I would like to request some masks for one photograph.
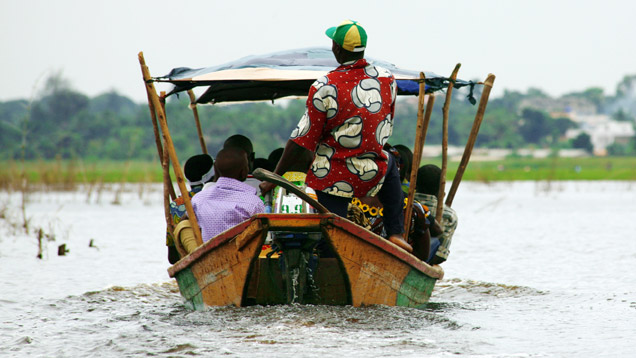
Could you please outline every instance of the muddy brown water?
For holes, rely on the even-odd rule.
[[[30,193],[26,208],[30,228],[40,227],[50,237],[43,240],[43,259],[37,259],[38,244],[34,233],[23,234],[19,193],[0,192],[0,319],[0,357],[120,357],[131,356],[184,357],[319,357],[334,356],[357,357],[630,357],[636,348],[636,182],[600,182],[552,182],[462,183],[453,205],[459,214],[459,225],[453,240],[450,259],[444,266],[446,278],[438,283],[429,304],[421,309],[378,306],[361,308],[312,306],[217,307],[198,312],[186,310],[175,283],[168,277],[160,186],[140,185],[117,186],[89,195],[83,191]],[[65,243],[69,252],[64,256],[57,256],[57,247]]]

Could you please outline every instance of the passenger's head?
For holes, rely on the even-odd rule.
[[[402,182],[406,179],[410,179],[411,167],[412,169],[413,154],[409,148],[404,145],[395,145],[394,148],[399,152],[400,158],[400,178]]]
[[[254,170],[260,168],[265,169],[269,171],[273,171],[274,169],[270,162],[267,158],[255,158],[253,168]]]
[[[336,27],[332,27],[326,30],[326,35],[332,39],[332,51],[337,61],[341,64],[351,61],[360,59],[364,57],[364,52],[366,48],[367,39],[367,35],[365,30],[358,22],[350,20],[345,20]]]
[[[223,145],[223,149],[230,147],[234,147],[238,148],[242,150],[246,153],[248,160],[249,172],[251,172],[253,167],[253,163],[255,158],[255,154],[253,150],[253,146],[251,140],[243,135],[237,134],[231,136],[227,138]]]
[[[282,148],[278,148],[274,150],[269,154],[268,159],[271,164],[273,167],[274,168],[276,167],[284,151],[284,149]]]
[[[423,166],[418,169],[416,189],[416,192],[426,194],[438,196],[440,182],[441,170],[438,166],[432,164],[428,164]]]
[[[213,165],[214,161],[209,154],[199,154],[191,157],[184,163],[184,174],[191,188],[191,189],[203,186],[204,184],[213,180],[215,174]]]
[[[241,181],[245,181],[248,173],[248,162],[246,153],[242,150],[236,147],[228,147],[218,152],[214,166],[218,177],[223,177],[235,179]]]

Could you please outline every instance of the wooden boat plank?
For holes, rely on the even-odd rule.
[[[330,218],[334,214],[259,214],[255,216],[256,219],[265,218],[267,219],[270,230],[278,231],[297,231],[300,229],[303,231],[320,231],[321,224],[323,220]]]
[[[179,261],[168,269],[169,277],[174,277],[175,273],[189,266],[194,262],[204,256],[210,251],[230,240],[250,226],[257,217],[253,217],[221,233],[214,238],[206,242],[191,253]]]
[[[361,306],[379,304],[415,307],[424,303],[428,300],[436,279],[443,275],[441,268],[434,268],[424,263],[420,263],[416,258],[384,239],[376,235],[369,235],[369,232],[343,218],[333,218],[330,227],[326,229],[331,241],[341,258],[350,281],[353,306]],[[436,275],[432,277],[428,276],[427,271]],[[421,293],[419,289],[429,290]]]
[[[200,302],[210,306],[219,306],[230,305],[241,306],[250,266],[252,261],[258,256],[264,240],[265,225],[262,220],[248,220],[249,225],[237,235],[233,237],[218,237],[212,240],[216,244],[204,245],[196,251],[208,249],[208,255],[191,255],[195,258],[186,261],[189,265],[176,272],[176,277],[180,284],[180,290],[190,305],[199,310]],[[223,234],[236,233],[234,229]],[[237,242],[241,243],[242,250],[238,248]]]

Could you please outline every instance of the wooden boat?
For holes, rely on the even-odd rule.
[[[168,270],[169,276],[175,278],[188,307],[202,309],[207,306],[240,306],[296,303],[363,306],[380,304],[393,306],[418,307],[429,300],[437,280],[442,279],[445,271],[438,265],[429,265],[378,235],[346,219],[325,211],[314,214],[289,214],[271,213],[259,214],[203,243],[187,192],[184,178],[170,135],[161,101],[154,87],[154,82],[170,82],[176,86],[172,92],[188,91],[192,102],[202,148],[206,153],[195,103],[215,103],[229,101],[260,100],[305,95],[314,80],[338,65],[328,49],[310,49],[266,56],[264,60],[252,57],[231,64],[196,70],[179,68],[162,77],[151,77],[141,52],[139,58],[148,95],[158,149],[164,171],[164,201],[166,205],[174,195],[167,162],[171,160],[177,183],[182,194],[200,246],[188,255],[178,246],[184,257]],[[447,89],[448,104],[452,88],[476,84],[456,79],[458,65],[450,78],[404,70],[382,63],[394,73],[398,82],[398,95],[419,95],[418,133],[414,150],[414,162],[419,163],[432,101],[424,114],[424,97],[442,89]],[[495,76],[490,75],[486,81],[473,131],[451,190],[454,194],[470,154]],[[208,86],[207,91],[196,100],[190,89],[197,86]],[[321,205],[299,192],[301,197],[318,209]],[[407,226],[411,223],[411,214],[407,208]],[[167,225],[171,229],[171,218],[166,214]],[[290,54],[294,65],[285,62]],[[163,136],[163,144],[159,136],[159,125]],[[287,185],[280,176],[278,184]],[[408,199],[414,199],[411,191]]]

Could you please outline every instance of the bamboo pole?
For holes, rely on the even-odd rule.
[[[196,98],[193,91],[191,89],[187,91],[190,99],[190,108],[192,109],[198,133],[199,139],[203,154],[208,154],[208,152],[202,133],[197,106],[196,102]]]
[[[163,150],[161,159],[162,167],[162,172],[164,187],[164,199],[167,198],[167,192],[171,193],[172,198],[173,202],[176,198],[174,191],[174,187],[170,175],[169,168],[170,162],[168,152],[167,150]],[[165,108],[165,91],[162,91],[159,98],[161,104],[161,108],[167,123],[167,116]],[[168,225],[170,232],[174,232],[174,222],[171,216],[169,207],[170,203],[168,200],[167,204],[165,199],[164,200],[164,204],[167,205],[168,214],[170,218]],[[165,137],[164,136],[162,147],[167,148]]]
[[[176,195],[169,176],[167,176],[168,181],[167,182],[165,173],[169,170],[165,164],[164,152],[160,137],[155,109],[151,99],[151,95],[146,88],[149,107],[157,151],[162,168],[162,176],[164,187],[163,195],[164,211],[164,216],[169,234],[172,235],[174,228],[172,217],[170,211],[170,201],[176,199]]]
[[[196,216],[193,211],[188,189],[186,188],[184,176],[178,160],[163,111],[148,69],[143,56],[143,52],[139,52],[138,57],[140,64],[145,85],[157,114],[158,120],[161,127],[162,134],[166,144],[166,148],[170,158],[179,189],[184,200],[188,217],[191,222],[197,244],[201,246],[202,242],[201,233]]]
[[[473,124],[465,149],[456,174],[446,199],[446,205],[451,206],[455,195],[469,161],[485,112],[488,102],[490,92],[494,83],[495,78],[495,74],[489,74],[484,83],[484,87],[480,99],[479,105]]]
[[[405,215],[404,228],[406,238],[409,234],[412,212],[412,207],[415,191],[415,185],[417,177],[417,171],[421,160],[423,147],[425,142],[428,125],[430,121],[430,117],[435,98],[430,94],[426,106],[426,114],[424,114],[425,90],[425,76],[423,72],[420,72],[420,77],[418,103],[417,121],[416,128],[416,136],[413,151],[413,159],[409,182],[409,190],[407,198],[407,203]]]
[[[458,63],[455,67],[451,75],[443,108],[442,157],[442,165],[441,169],[439,190],[437,198],[438,199],[435,219],[441,226],[444,201],[445,186],[446,180],[447,164],[448,160],[447,156],[448,146],[448,132],[449,110],[452,97],[452,93],[457,76],[457,74],[462,64]]]
[[[168,174],[169,185],[166,185],[165,177],[165,173],[169,171],[166,165],[164,165],[164,152],[159,131],[156,113],[154,106],[152,102],[150,93],[148,92],[148,88],[146,88],[149,108],[151,116],[151,121],[153,125],[153,129],[159,160],[162,165],[164,185],[164,195],[169,196],[171,200],[176,200],[176,195],[170,178]],[[168,211],[167,215],[169,216],[169,208],[166,210]],[[171,222],[173,220],[168,220]]]

